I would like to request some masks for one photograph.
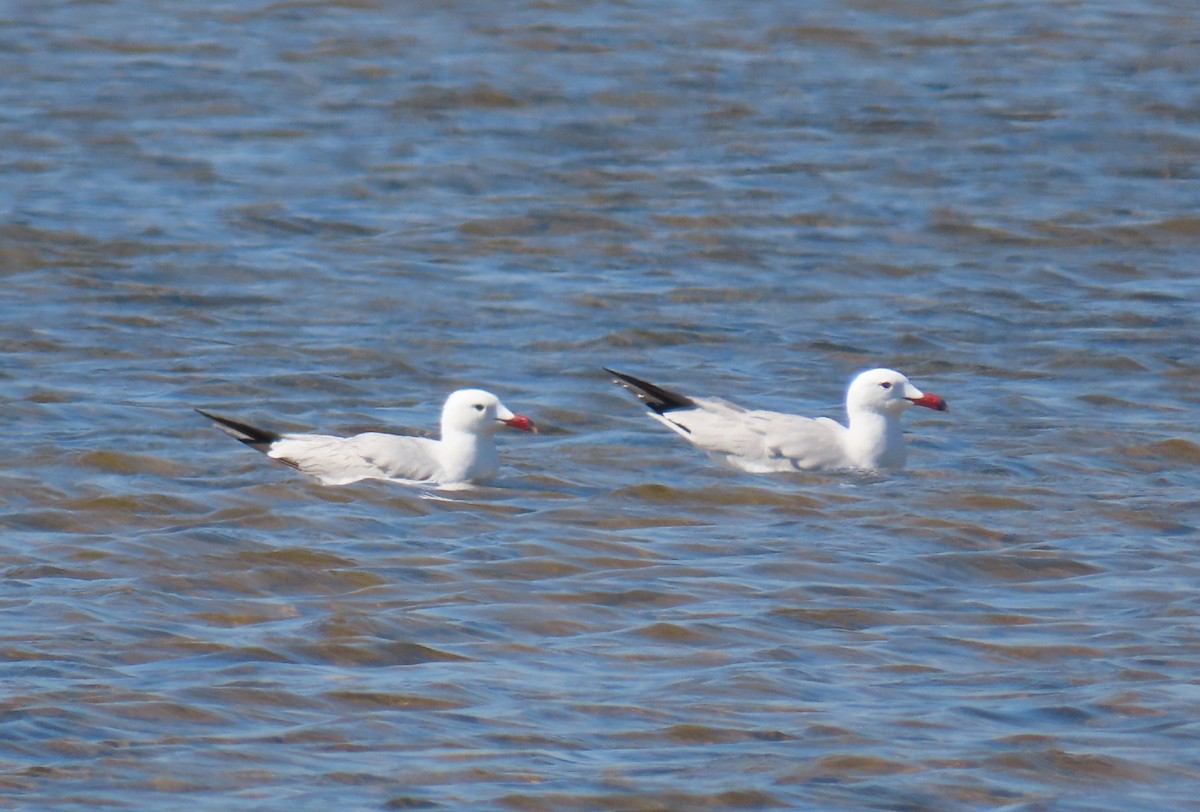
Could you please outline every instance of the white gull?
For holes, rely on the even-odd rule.
[[[441,410],[441,440],[376,432],[363,433],[349,437],[311,434],[280,434],[196,409],[202,415],[214,421],[215,427],[247,445],[328,485],[343,485],[365,479],[383,479],[411,484],[428,484],[452,486],[484,482],[493,477],[500,466],[494,435],[503,426],[529,431],[537,430],[529,419],[506,408],[494,394],[478,389],[465,389],[452,392]]]
[[[889,369],[871,369],[856,376],[846,394],[847,427],[827,417],[811,418],[769,411],[747,409],[721,399],[685,397],[629,375],[606,369],[619,385],[631,392],[651,410],[651,416],[715,459],[751,473],[852,470],[865,471],[892,471],[902,469],[907,455],[898,416],[914,404],[944,412],[948,406],[940,396],[920,392],[903,374]]]

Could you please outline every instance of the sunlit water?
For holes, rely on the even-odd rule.
[[[1186,3],[783,3],[129,3],[8,4],[0,13],[0,336],[5,465],[0,470],[3,625],[0,808],[590,810],[830,809],[1197,810],[1200,535],[1196,255],[1200,242],[1200,62],[1194,6]],[[691,394],[840,418],[843,386],[862,367],[892,365],[950,402],[949,413],[909,412],[909,470],[892,478],[760,477],[720,469],[653,422],[598,369],[607,364]],[[377,482],[325,489],[220,435],[190,410],[197,405],[282,430],[432,430],[445,393],[464,384],[489,388],[545,430],[501,437],[504,474],[492,487],[440,496]]]

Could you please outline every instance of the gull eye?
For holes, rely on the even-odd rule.
[[[890,389],[892,385],[890,382],[884,382],[880,383],[881,388],[885,389]]]
[[[474,404],[473,408],[478,411],[481,412],[485,410],[485,406],[482,404]]]

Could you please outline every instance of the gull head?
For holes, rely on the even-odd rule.
[[[943,412],[947,409],[945,401],[937,395],[924,393],[911,384],[905,375],[893,370],[880,368],[869,370],[858,375],[848,389],[846,400],[847,411],[851,413],[865,411],[888,415],[898,415],[915,404]]]
[[[503,426],[507,426],[525,431],[534,431],[534,424],[527,417],[516,414],[507,409],[494,394],[478,389],[465,389],[453,392],[445,402],[442,412],[441,422],[443,435],[450,433],[493,434]]]

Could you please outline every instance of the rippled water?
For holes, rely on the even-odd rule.
[[[666,810],[779,809],[1197,810],[1200,613],[1197,254],[1200,243],[1200,53],[1193,5],[1181,2],[813,3],[127,2],[13,3],[0,10],[0,335],[5,465],[0,472],[4,625],[0,806],[24,808]],[[839,417],[843,385],[861,367],[893,365],[952,404],[948,414],[908,413],[909,471],[877,482],[826,476],[761,477],[719,469],[652,422],[598,370],[601,364],[749,405]],[[491,388],[546,431],[502,437],[503,474],[496,486],[440,499],[380,482],[325,489],[229,441],[190,411],[196,405],[287,430],[433,429],[441,399],[462,384]]]

